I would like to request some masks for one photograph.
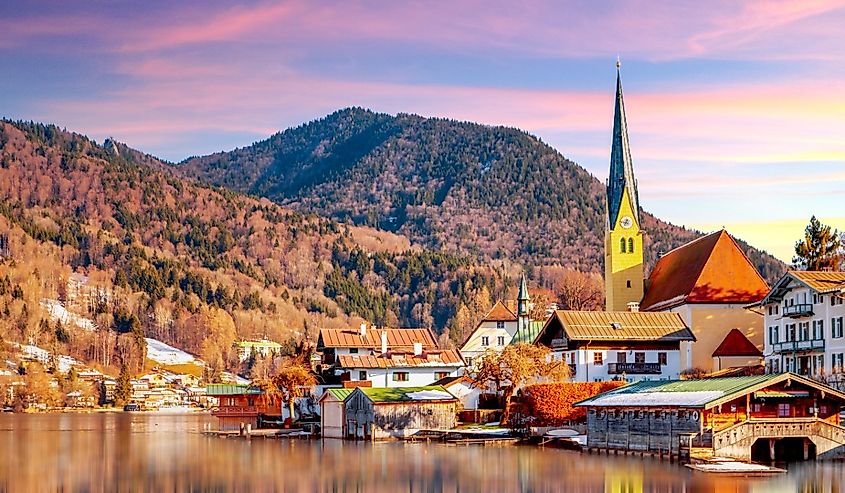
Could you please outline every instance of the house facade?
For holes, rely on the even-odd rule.
[[[235,345],[238,355],[239,361],[243,362],[248,360],[253,355],[257,357],[265,358],[279,356],[282,347],[281,344],[276,342],[265,339],[259,340],[245,340],[236,342]]]
[[[572,380],[584,382],[616,380],[632,381],[678,379],[682,371],[689,368],[691,344],[696,339],[679,314],[669,313],[635,312],[599,312],[558,310],[549,318],[534,343],[550,348],[555,359],[569,363]]]
[[[439,348],[432,332],[428,329],[376,329],[362,325],[358,331],[342,329],[321,329],[317,349],[322,355],[322,365],[329,367],[341,382],[349,382],[366,385],[376,388],[430,385],[436,380],[458,375],[466,365],[457,350]]]
[[[818,382],[795,374],[786,374],[655,382],[640,382],[607,392],[574,404],[587,409],[587,448],[634,451],[678,455],[683,447],[691,446],[711,449],[718,456],[765,461],[822,458],[840,458],[845,456],[845,431],[840,422],[840,410],[845,401],[845,394]]]
[[[351,388],[329,388],[324,392],[319,401],[320,406],[321,430],[321,436],[324,438],[345,438],[345,413],[344,400],[355,390]]]
[[[768,373],[792,372],[817,378],[833,379],[838,387],[840,378],[845,370],[845,272],[809,271],[789,271],[777,281],[765,298],[754,306],[763,312],[766,328],[764,353],[766,369]]]
[[[220,430],[238,430],[241,424],[248,424],[254,428],[258,428],[262,418],[267,417],[278,418],[282,417],[282,403],[265,397],[261,389],[249,385],[231,384],[209,384],[206,389],[207,396],[217,398],[218,406],[212,410],[212,415],[218,418],[218,422]]]
[[[714,353],[732,330],[737,329],[759,349],[763,349],[763,318],[759,313],[745,307],[762,299],[768,291],[768,286],[733,238],[723,229],[692,241],[661,256],[646,282],[646,292],[639,307],[641,311],[670,312],[679,314],[697,337],[692,349],[692,367],[708,371],[716,371],[719,360],[714,360]],[[734,359],[731,364],[746,365],[759,365],[759,358],[754,355],[744,359]]]
[[[426,386],[421,387],[380,388],[382,389],[357,387],[344,401],[346,426],[344,430],[347,438],[366,440],[384,440],[409,436],[422,429],[453,429],[457,422],[456,414],[459,401],[442,386]]]

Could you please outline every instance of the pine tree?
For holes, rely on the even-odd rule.
[[[822,224],[816,217],[812,215],[810,222],[806,227],[804,237],[795,244],[795,250],[796,256],[792,258],[794,265],[799,269],[811,271],[830,269],[836,269],[842,257],[841,245],[838,231],[832,230],[830,226]]]
[[[122,405],[128,402],[132,394],[131,377],[128,367],[125,363],[121,367],[121,371],[117,381],[117,383],[114,394],[115,404]]]

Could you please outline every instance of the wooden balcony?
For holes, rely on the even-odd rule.
[[[813,304],[795,304],[797,305],[784,306],[782,312],[784,316],[792,318],[798,318],[805,317],[813,315]]]
[[[786,353],[808,351],[825,351],[825,339],[812,339],[810,340],[791,341],[779,342],[772,345],[773,351],[776,353]]]
[[[224,406],[212,409],[212,415],[217,417],[234,416],[255,416],[266,411],[265,407],[253,406]]]
[[[608,363],[608,374],[617,375],[625,374],[630,375],[657,375],[661,374],[661,367],[660,363]]]

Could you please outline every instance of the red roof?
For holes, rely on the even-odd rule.
[[[672,251],[660,258],[649,276],[646,293],[640,306],[644,310],[657,311],[688,303],[752,303],[760,300],[768,293],[769,287],[735,241],[724,229],[692,241]]]
[[[501,300],[497,302],[482,320],[485,321],[517,321],[517,317]]]
[[[412,353],[390,352],[385,354],[365,355],[338,355],[338,366],[342,368],[383,368],[406,367],[458,367],[463,366],[463,361],[459,353],[455,350],[446,350],[428,351],[416,356]]]
[[[729,332],[725,338],[712,354],[713,357],[729,357],[738,356],[761,357],[764,355],[739,329],[735,328]]]
[[[429,329],[411,328],[401,328],[373,329],[367,329],[365,335],[361,335],[360,330],[342,329],[321,329],[318,342],[318,348],[326,348],[351,347],[377,349],[381,348],[381,334],[386,332],[388,347],[392,349],[401,348],[412,348],[414,343],[422,343],[424,349],[437,349],[437,344],[434,336]]]

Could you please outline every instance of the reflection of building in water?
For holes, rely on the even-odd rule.
[[[641,469],[634,469],[620,470],[612,468],[607,468],[605,476],[605,493],[643,493],[644,477]]]

